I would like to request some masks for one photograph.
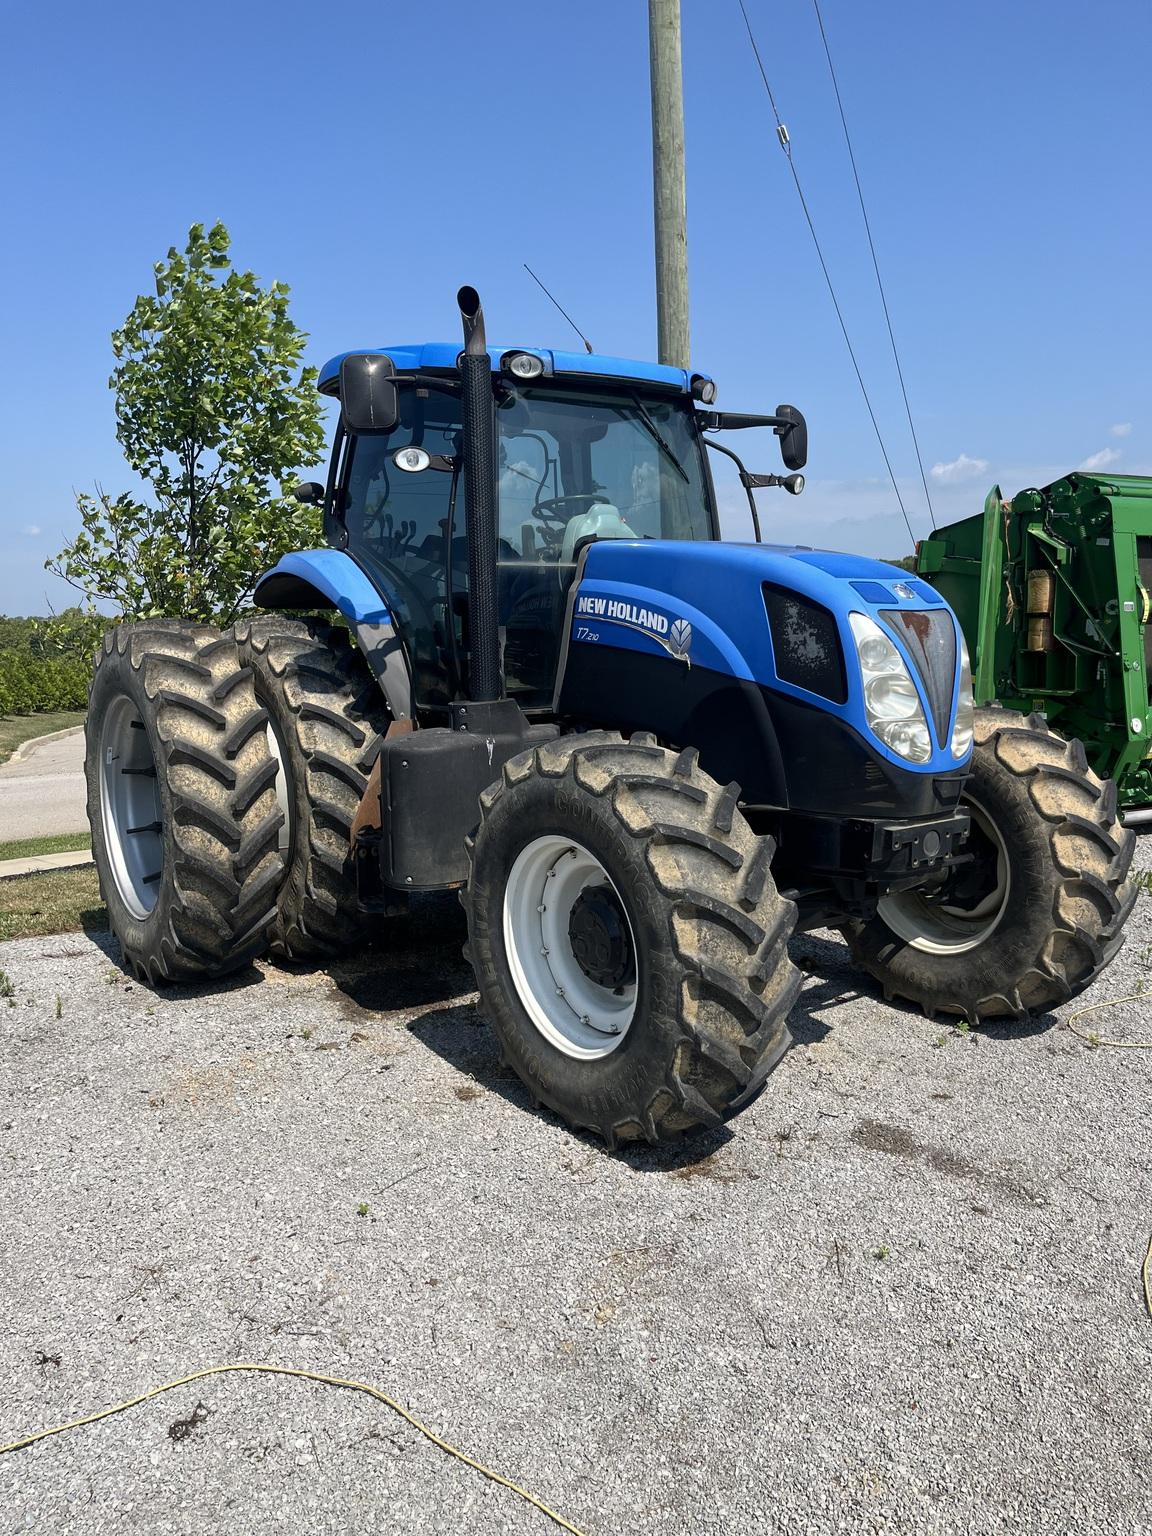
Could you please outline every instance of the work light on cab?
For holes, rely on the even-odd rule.
[[[505,369],[519,379],[528,380],[540,377],[544,371],[544,362],[540,357],[526,352],[513,352],[506,355],[502,362]]]

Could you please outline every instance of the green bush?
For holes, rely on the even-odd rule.
[[[37,657],[10,650],[0,652],[0,715],[27,714],[49,711],[83,709],[86,705],[91,668],[89,662],[73,657]]]
[[[0,716],[85,709],[93,661],[105,628],[113,621],[93,611],[74,607],[47,618],[0,615]]]

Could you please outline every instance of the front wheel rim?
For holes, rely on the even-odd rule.
[[[993,818],[975,801],[967,798],[965,805],[973,822],[991,843],[995,854],[996,872],[993,888],[973,908],[967,909],[928,899],[923,891],[915,889],[889,893],[878,902],[877,913],[891,931],[913,949],[922,953],[943,956],[967,953],[985,942],[999,925],[1007,905],[1011,887],[1011,866],[1006,845]]]
[[[117,893],[132,917],[142,922],[156,907],[164,863],[162,809],[156,762],[140,710],[126,694],[115,697],[106,709],[100,735],[100,783],[101,817],[108,864]]]
[[[504,943],[514,990],[529,1019],[541,1035],[565,1055],[583,1061],[602,1059],[619,1048],[635,1019],[638,989],[636,977],[616,988],[603,987],[588,976],[577,959],[568,934],[575,903],[587,888],[608,885],[623,914],[634,961],[638,953],[632,924],[614,881],[599,860],[581,844],[560,835],[545,835],[527,844],[514,861],[506,882],[503,906]]]

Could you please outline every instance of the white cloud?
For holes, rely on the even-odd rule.
[[[943,484],[953,484],[983,476],[989,468],[989,461],[977,458],[971,458],[962,452],[956,459],[947,463],[938,463],[932,466],[930,473],[933,478]]]
[[[1111,447],[1106,447],[1089,456],[1077,467],[1082,471],[1092,471],[1101,469],[1115,462],[1122,456],[1119,450]]]
[[[39,536],[42,531],[40,525],[31,523],[23,525],[22,530],[23,534],[30,537],[34,537]]]
[[[1109,430],[1111,435],[1116,438],[1126,438],[1132,433],[1132,424],[1125,422],[1112,425]]]

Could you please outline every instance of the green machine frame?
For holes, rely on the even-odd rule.
[[[1152,477],[1105,477],[1076,472],[1042,489],[1028,489],[1005,501],[997,485],[987,496],[983,513],[933,532],[917,549],[918,572],[944,595],[958,614],[972,656],[976,702],[1043,713],[1057,731],[1082,740],[1094,770],[1115,780],[1127,821],[1152,821]]]

